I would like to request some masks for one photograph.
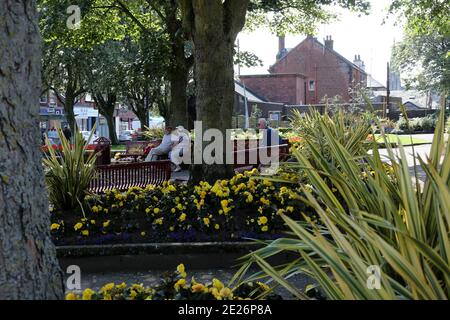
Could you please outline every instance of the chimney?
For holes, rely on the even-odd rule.
[[[354,64],[363,70],[365,70],[365,65],[363,60],[362,62],[360,55],[355,55],[355,58],[353,62]]]
[[[278,60],[285,56],[285,52],[286,54],[285,41],[285,37],[283,34],[282,36],[278,36],[279,47],[279,51],[278,51],[276,59]]]
[[[332,39],[331,35],[327,36],[326,37],[324,40],[324,43],[325,47],[331,50],[333,50],[333,46],[334,42]]]

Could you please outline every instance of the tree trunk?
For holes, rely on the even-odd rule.
[[[66,98],[64,100],[64,112],[68,122],[70,128],[74,135],[77,131],[78,131],[75,116],[74,109],[75,101],[75,97],[71,94],[66,94]]]
[[[195,71],[197,94],[197,120],[201,120],[203,131],[210,129],[220,129],[225,140],[227,130],[232,128],[232,115],[234,100],[234,84],[233,53],[234,43],[237,35],[244,25],[246,12],[248,5],[248,0],[212,0],[208,1],[202,0],[185,0],[182,4],[183,17],[185,26],[192,37],[195,48]],[[229,178],[233,173],[233,166],[225,164],[193,165],[191,177],[191,183],[196,183],[202,180],[213,182],[218,179]],[[223,158],[225,163],[226,155],[225,141],[223,141]],[[203,143],[203,148],[209,143]]]
[[[146,131],[149,126],[149,112],[147,111],[144,111],[136,113],[136,115],[138,118],[141,124],[141,131]]]
[[[113,115],[107,114],[106,116],[104,113],[103,117],[104,116],[107,122],[108,129],[109,135],[110,141],[111,139],[111,144],[115,145],[119,144],[118,138],[116,133],[115,122]]]
[[[186,40],[182,31],[182,24],[177,15],[178,9],[177,1],[171,0],[170,4],[166,13],[166,25],[170,40],[171,46],[171,54],[173,58],[169,71],[170,93],[170,97],[169,110],[167,114],[167,124],[173,126],[182,125],[187,129],[188,121],[187,96],[187,87],[189,72],[191,65],[185,54],[185,40]]]
[[[38,124],[39,118],[39,101],[41,78],[40,63],[40,40],[37,21],[36,2],[31,1],[0,1],[0,159],[0,299],[59,299],[63,297],[62,275],[56,256],[55,249],[50,237],[49,230],[50,223],[48,205],[47,192],[45,187],[39,147],[40,133]]]

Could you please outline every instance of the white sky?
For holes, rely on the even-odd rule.
[[[326,35],[331,35],[334,41],[334,49],[349,60],[353,62],[355,54],[359,54],[366,65],[366,71],[370,74],[377,80],[382,83],[386,83],[386,64],[390,58],[392,44],[401,40],[403,35],[402,29],[402,25],[394,25],[395,19],[394,15],[389,17],[383,26],[383,20],[386,16],[387,8],[391,1],[387,0],[371,0],[371,15],[358,17],[358,15],[342,9],[338,10],[340,16],[339,20],[327,25],[321,25],[316,35],[319,41],[322,42]],[[268,30],[261,29],[251,33],[246,33],[242,32],[238,37],[241,49],[256,54],[264,63],[263,67],[241,68],[241,74],[261,74],[268,73],[268,67],[275,62],[275,58],[278,51],[278,40],[276,36],[270,34]],[[293,48],[305,38],[305,35],[286,35],[286,48]]]

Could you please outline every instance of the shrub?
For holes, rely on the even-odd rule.
[[[61,146],[60,151],[56,151],[46,136],[46,145],[47,153],[45,153],[43,161],[45,173],[45,180],[49,193],[49,199],[51,204],[57,208],[64,210],[72,209],[78,206],[84,199],[87,193],[90,181],[94,174],[96,156],[93,152],[88,156],[85,155],[85,149],[87,143],[79,131],[74,136],[74,145],[70,145],[70,143],[65,137],[61,129],[58,129],[58,135],[61,142]],[[89,142],[95,129],[94,128],[88,140]]]
[[[291,122],[293,132],[306,141],[310,142],[307,144],[302,144],[302,151],[310,160],[314,162],[313,150],[309,147],[312,145],[318,148],[320,152],[327,160],[334,161],[331,150],[325,135],[325,129],[338,141],[345,146],[352,156],[362,155],[367,153],[370,145],[367,141],[367,139],[372,130],[369,116],[361,117],[346,114],[341,110],[331,116],[327,114],[321,115],[318,111],[314,111],[304,116],[295,109]]]
[[[321,123],[333,157],[338,161],[338,167],[330,163],[311,142],[307,141],[318,160],[316,168],[301,152],[294,153],[301,166],[307,168],[306,172],[313,185],[313,190],[303,189],[306,196],[304,201],[313,206],[320,217],[320,222],[297,222],[286,216],[282,216],[295,237],[279,239],[245,257],[246,261],[234,279],[240,279],[254,262],[263,270],[246,279],[270,277],[299,298],[309,298],[288,280],[290,276],[303,271],[314,279],[329,299],[448,299],[450,290],[450,238],[450,146],[444,142],[444,115],[442,111],[436,130],[429,159],[417,159],[426,175],[426,181],[423,187],[411,177],[405,152],[400,146],[400,158],[397,157],[385,138],[394,179],[390,179],[383,166],[376,143],[373,143],[373,155],[366,155],[363,160],[354,158],[344,145],[335,138],[325,124]],[[265,260],[281,252],[292,252],[298,256],[292,263],[273,267]],[[368,272],[375,269],[381,272],[379,290],[372,290],[368,283]],[[337,192],[333,192],[323,177],[330,178]],[[367,179],[359,180],[357,172],[367,172]],[[343,197],[341,202],[337,195]]]

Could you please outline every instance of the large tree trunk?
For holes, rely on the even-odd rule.
[[[40,135],[38,121],[40,86],[41,77],[40,70],[40,39],[38,30],[36,6],[35,1],[0,1],[0,154],[0,299],[58,299],[63,297],[62,274],[59,267],[54,246],[49,235],[49,217],[48,204],[39,147]]]
[[[182,31],[182,24],[177,15],[178,11],[178,5],[176,0],[170,0],[169,6],[167,6],[166,17],[166,25],[171,44],[171,54],[173,58],[169,71],[170,93],[170,98],[169,109],[167,115],[167,124],[173,126],[182,125],[187,128],[188,122],[187,95],[187,87],[189,72],[191,65],[190,60],[186,58],[185,49],[185,41],[184,34]]]
[[[117,95],[113,93],[108,93],[105,101],[103,94],[97,92],[94,96],[94,100],[100,113],[100,114],[104,116],[107,122],[108,129],[109,135],[110,140],[113,145],[119,144],[116,132],[114,117],[115,108],[117,100]]]
[[[67,95],[64,101],[64,112],[70,128],[74,134],[78,131],[77,126],[74,110],[75,101],[75,97],[74,97],[71,94]]]
[[[195,73],[197,93],[196,99],[197,113],[197,120],[201,120],[203,131],[210,129],[220,129],[225,139],[227,130],[232,128],[232,115],[234,100],[234,82],[233,53],[234,43],[237,35],[244,25],[246,12],[249,0],[185,0],[182,4],[183,17],[186,28],[191,35],[195,48]],[[233,173],[233,166],[224,164],[217,164],[209,165],[204,164],[193,166],[191,175],[192,183],[197,183],[200,179],[212,182],[216,180],[230,177]],[[223,146],[224,153],[223,157],[224,163],[226,158],[225,140]],[[203,148],[209,143],[203,143]]]
[[[119,144],[119,143],[116,131],[115,124],[114,116],[109,114],[105,114],[102,116],[104,116],[107,122],[108,129],[109,135],[110,141],[111,139],[111,144],[115,145]]]

